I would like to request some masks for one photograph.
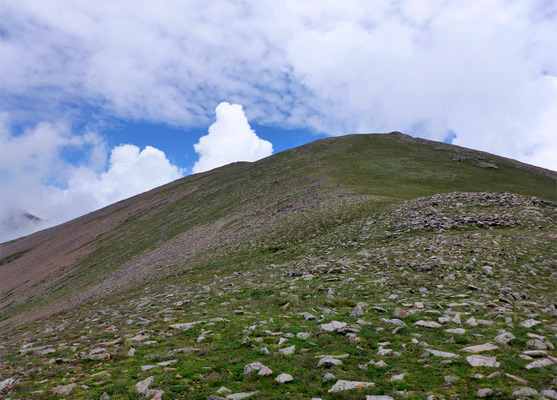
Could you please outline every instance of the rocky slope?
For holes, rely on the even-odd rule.
[[[341,399],[408,398],[476,398],[481,397],[556,398],[557,280],[555,174],[465,149],[414,142],[398,135],[346,137],[322,141],[251,164],[243,163],[185,179],[44,232],[2,246],[2,278],[38,263],[50,265],[29,287],[12,278],[13,293],[3,293],[2,360],[0,366],[0,392],[8,398],[199,398],[262,399],[305,398]],[[28,292],[15,294],[22,286]]]

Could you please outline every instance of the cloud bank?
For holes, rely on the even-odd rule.
[[[5,114],[0,125],[0,183],[2,187],[0,194],[0,238],[1,242],[61,223],[120,200],[164,184],[181,177],[183,171],[170,163],[162,151],[149,146],[142,150],[135,146],[126,144],[115,147],[111,150],[107,166],[108,150],[103,139],[95,133],[73,134],[66,124],[41,123],[19,135],[12,133]],[[78,164],[68,161],[74,152],[86,153],[88,157]],[[24,218],[24,212],[40,218],[40,222]]]
[[[208,135],[201,137],[198,143],[193,146],[200,157],[193,167],[193,172],[196,173],[207,171],[236,161],[255,161],[268,156],[272,154],[273,148],[270,142],[260,139],[251,128],[245,115],[241,105],[222,102],[216,108],[216,121],[210,126]]]
[[[308,128],[333,135],[397,130],[437,140],[455,137],[453,142],[557,169],[557,137],[555,133],[557,61],[557,3],[549,1],[493,0],[471,3],[467,1],[384,0],[310,1],[285,0],[280,2],[252,0],[233,2],[226,0],[153,3],[147,0],[130,2],[56,2],[4,0],[0,40],[4,107],[16,118],[46,120],[62,115],[70,117],[92,107],[101,115],[163,123],[186,127],[208,126],[214,108],[223,98],[245,106],[251,122],[289,128]]]

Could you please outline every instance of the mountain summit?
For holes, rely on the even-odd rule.
[[[447,144],[418,139],[396,132],[391,134],[351,135],[317,141],[252,163],[242,162],[187,177],[58,226],[1,245],[1,331],[5,355],[0,372],[2,391],[14,398],[181,398],[285,398],[352,398],[373,399],[375,395],[416,398],[427,396],[472,398],[527,390],[552,399],[552,373],[555,367],[555,307],[556,173],[493,155]]]

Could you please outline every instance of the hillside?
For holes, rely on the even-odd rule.
[[[493,395],[508,395],[524,386],[536,391],[552,390],[555,369],[556,319],[556,173],[488,154],[395,133],[387,135],[352,135],[318,141],[253,163],[238,163],[185,178],[53,228],[0,245],[2,360],[0,375],[10,398],[100,398],[208,398],[223,386],[236,392],[256,392],[250,398],[302,398],[359,398],[379,394],[404,398],[442,397],[477,398],[479,389],[490,389]],[[372,383],[354,390],[330,391],[345,380]],[[292,382],[280,383],[274,380],[282,373],[291,374]],[[462,349],[488,343],[493,347]]]

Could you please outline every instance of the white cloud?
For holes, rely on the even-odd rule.
[[[78,216],[182,177],[182,170],[171,164],[162,151],[149,146],[142,150],[132,145],[120,145],[112,149],[108,166],[106,166],[107,151],[106,145],[100,136],[90,132],[80,135],[73,134],[66,124],[41,123],[19,135],[12,134],[5,113],[0,124],[0,183],[2,187],[0,194],[0,241],[9,240],[69,220]],[[87,153],[83,162],[77,164],[64,161],[63,152],[76,152]],[[23,213],[29,213],[43,219],[40,223],[23,217]]]
[[[453,130],[457,143],[557,169],[557,157],[548,157],[545,149],[557,146],[557,136],[545,117],[557,113],[551,78],[557,77],[557,3],[553,1],[489,0],[480,2],[432,0],[368,0],[255,1],[232,2],[227,0],[154,2],[143,0],[131,2],[89,1],[58,2],[3,0],[0,42],[3,106],[17,118],[52,119],[81,107],[101,109],[101,115],[186,126],[207,126],[214,108],[223,97],[246,107],[250,121],[284,127],[305,127],[330,134],[400,130],[440,140]]]
[[[268,156],[272,154],[273,150],[271,143],[261,139],[256,135],[255,131],[251,129],[241,105],[222,102],[216,108],[216,121],[210,126],[208,135],[201,137],[198,143],[194,145],[195,150],[199,156],[199,160],[194,164],[193,171],[195,173],[203,172],[237,161],[255,161]]]

